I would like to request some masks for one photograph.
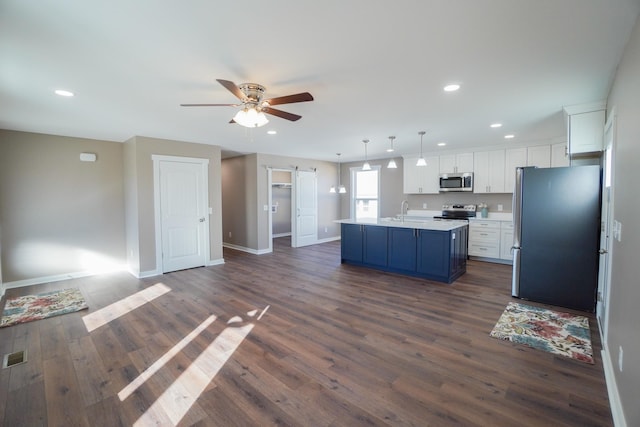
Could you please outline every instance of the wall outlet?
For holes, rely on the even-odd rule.
[[[264,205],[263,208],[264,211],[268,211],[269,210],[269,206],[268,205]]]
[[[619,348],[619,352],[618,363],[619,371],[622,372],[623,370],[623,349],[621,345]]]
[[[423,205],[423,209],[427,209],[427,203],[423,203],[422,207]]]
[[[497,210],[500,212],[504,211],[503,210],[503,206],[502,204],[498,204],[497,206]]]
[[[232,232],[229,231],[228,233],[228,237],[231,238],[232,236]]]
[[[621,224],[619,221],[615,220],[613,222],[613,238],[619,242],[621,242]]]
[[[328,227],[324,227],[324,232],[327,233],[328,233]]]

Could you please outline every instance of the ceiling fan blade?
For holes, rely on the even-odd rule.
[[[240,90],[236,84],[228,80],[216,79],[219,83],[232,93],[239,99],[243,102],[247,100],[247,99],[244,93]]]
[[[296,121],[300,119],[302,116],[290,113],[272,108],[264,108],[261,110],[265,113],[280,117],[281,118],[292,121]]]
[[[191,107],[208,106],[206,107],[213,106],[229,106],[236,107],[242,105],[240,104],[180,104],[180,106],[187,107]]]
[[[276,105],[293,103],[310,101],[314,100],[313,96],[307,92],[303,92],[305,93],[301,93],[285,96],[273,98],[266,100],[270,105]]]

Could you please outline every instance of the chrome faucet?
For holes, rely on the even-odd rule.
[[[403,200],[401,204],[401,210],[400,217],[401,215],[401,220],[403,223],[405,219],[405,215],[406,215],[408,211],[409,203],[407,200]],[[406,206],[406,211],[405,208],[405,204]]]

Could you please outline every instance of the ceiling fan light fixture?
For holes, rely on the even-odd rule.
[[[245,127],[251,128],[264,126],[269,122],[265,114],[261,111],[257,111],[255,107],[251,106],[238,111],[234,117],[233,120],[237,123]]]

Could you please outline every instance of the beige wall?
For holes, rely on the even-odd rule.
[[[223,242],[243,247],[257,249],[256,222],[255,216],[257,200],[256,195],[255,173],[256,167],[256,156],[240,156],[228,159],[222,160],[222,204]]]
[[[640,228],[637,224],[640,210],[640,202],[637,178],[640,152],[640,25],[637,21],[635,27],[618,69],[608,101],[608,116],[615,107],[617,118],[617,135],[614,164],[614,219],[622,223],[622,237],[620,242],[614,240],[611,255],[612,262],[609,307],[609,320],[608,335],[606,341],[615,374],[618,390],[628,426],[640,426],[640,405],[637,404],[640,387],[640,311],[638,307],[640,303],[640,266],[638,262],[640,251]],[[623,350],[623,371],[618,370],[618,359],[621,346]]]
[[[127,252],[131,265],[139,267],[138,274],[157,271],[156,260],[154,206],[153,155],[161,155],[209,159],[209,205],[214,213],[210,217],[210,261],[222,260],[222,237],[221,166],[221,152],[219,146],[188,143],[184,142],[136,136],[125,143],[124,160],[127,169],[125,173],[127,177],[126,185],[127,205]]]
[[[403,158],[396,158],[397,169],[387,169],[388,159],[382,160],[373,160],[369,162],[372,166],[377,165],[381,166],[380,185],[380,217],[390,217],[399,214],[402,201],[406,199],[409,203],[409,209],[424,209],[423,204],[426,203],[428,210],[440,211],[444,203],[478,204],[482,202],[488,204],[490,212],[498,212],[498,205],[502,204],[503,212],[512,212],[512,194],[474,194],[458,193],[417,195],[413,194],[409,195],[403,194]],[[363,166],[361,161],[342,164],[341,181],[347,188],[347,194],[341,195],[341,218],[350,218],[350,196],[351,192],[350,173],[350,168]]]
[[[2,274],[4,283],[75,273],[82,273],[125,263],[123,172],[123,147],[121,143],[4,130],[0,130],[0,222],[2,226]],[[80,162],[79,155],[83,152],[97,153],[97,162]]]
[[[269,249],[268,211],[264,211],[263,206],[269,205],[268,194],[268,168],[295,170],[296,166],[300,170],[316,170],[317,182],[318,230],[317,236],[319,240],[340,236],[340,229],[334,221],[339,218],[339,198],[334,194],[329,192],[330,187],[337,184],[337,164],[332,162],[262,154],[257,154],[257,193],[258,201],[257,205],[258,235],[258,250]]]
[[[268,168],[293,170],[297,167],[301,170],[311,170],[315,168],[317,173],[318,205],[318,239],[322,239],[338,237],[340,233],[339,226],[333,222],[339,218],[340,196],[328,192],[329,188],[337,183],[337,165],[331,162],[262,154],[253,154],[223,160],[223,228],[224,242],[258,251],[269,250],[269,240],[268,213],[263,207],[269,205],[268,194]],[[228,237],[230,231],[233,237]]]

